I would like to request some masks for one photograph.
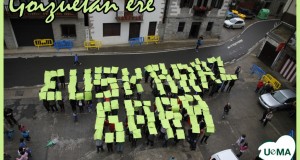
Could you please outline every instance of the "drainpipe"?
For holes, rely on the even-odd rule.
[[[163,20],[162,22],[164,25],[167,17],[168,12],[169,0],[166,0],[164,11]]]

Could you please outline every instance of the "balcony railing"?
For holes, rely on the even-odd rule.
[[[208,10],[209,9],[203,6],[194,6],[193,8],[194,12],[194,16],[201,17],[207,16],[206,15],[206,14]]]
[[[49,14],[49,12],[43,12],[39,11],[33,12],[30,13],[25,10],[24,11],[22,18],[29,18],[33,19],[38,18],[38,19],[42,18],[46,18]],[[71,11],[59,12],[59,11],[55,13],[55,17],[68,18],[77,18],[77,12]],[[14,18],[18,18],[19,16],[19,12],[11,12],[9,9],[8,5],[4,5],[4,13],[5,17]]]
[[[117,11],[119,12],[116,12],[116,20],[119,21],[143,21],[143,14],[136,12],[121,11]]]

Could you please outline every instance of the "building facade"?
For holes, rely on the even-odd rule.
[[[30,46],[34,46],[33,39],[49,39],[58,40],[67,39],[72,40],[75,46],[82,46],[85,39],[86,38],[85,29],[89,23],[85,19],[86,16],[80,12],[77,13],[73,12],[69,12],[59,13],[55,14],[56,18],[52,23],[45,23],[45,19],[48,13],[35,12],[31,13],[25,12],[22,18],[18,18],[18,13],[14,13],[10,12],[8,6],[9,0],[5,0],[4,5],[4,47],[8,49],[14,49],[19,47]],[[13,5],[17,6],[21,3],[27,2],[28,1],[15,0]],[[49,3],[48,0],[40,0],[46,5]]]
[[[294,86],[296,86],[296,35],[295,37],[296,29],[296,9],[295,11],[296,4],[296,0],[288,0],[283,10],[284,13],[282,14],[281,21],[277,26],[267,33],[264,43],[259,54],[258,53],[258,58],[275,71],[276,71],[284,78],[288,81]]]

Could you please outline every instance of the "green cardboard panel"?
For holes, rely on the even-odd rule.
[[[142,107],[142,102],[138,100],[134,100],[134,107]]]
[[[119,109],[119,104],[118,99],[114,100],[113,100],[109,103],[111,103],[111,108],[112,110]]]
[[[232,80],[231,76],[230,75],[226,75],[226,79],[228,80]]]
[[[111,89],[118,89],[119,87],[117,83],[114,83],[110,84]]]
[[[105,143],[113,143],[114,141],[114,133],[105,133]]]
[[[116,142],[120,143],[124,143],[125,141],[125,132],[123,131],[118,131],[120,132],[116,132]]]
[[[101,81],[96,79],[93,81],[94,86],[95,85],[100,85],[101,83]]]
[[[161,100],[162,104],[166,105],[170,105],[170,101],[168,97],[161,97]]]
[[[152,64],[153,71],[159,71],[159,65],[157,64]]]
[[[148,72],[152,72],[153,70],[152,66],[151,65],[147,65],[145,68],[146,71]]]
[[[59,77],[64,76],[64,69],[58,69],[57,72],[57,76]]]
[[[133,130],[133,138],[135,139],[142,138],[141,131],[141,129],[135,129],[137,130]]]
[[[224,74],[220,74],[221,79],[222,81],[226,81],[227,79],[226,80],[226,75]]]
[[[136,68],[135,71],[136,74],[142,73],[142,72],[141,68]]]
[[[163,119],[165,120],[161,120],[162,127],[166,129],[171,128],[170,124],[168,119]]]
[[[55,89],[56,87],[56,82],[55,81],[51,81],[49,85],[50,90],[51,89]]]
[[[125,90],[125,95],[132,95],[133,94],[132,90]]]
[[[120,132],[125,130],[124,129],[123,122],[117,122],[119,123],[115,123],[115,128],[116,132]]]
[[[101,140],[102,140],[103,134],[103,130],[99,129],[97,129],[94,134],[94,140],[98,140],[96,139]]]
[[[119,97],[119,89],[113,89],[111,92],[111,96],[114,97]]]
[[[39,92],[39,99],[42,100],[46,100],[47,98],[47,92]]]
[[[104,107],[104,111],[106,112],[110,112],[111,111],[110,102],[105,102],[103,103]]]
[[[76,93],[74,92],[69,92],[69,100],[76,100]]]
[[[237,75],[231,75],[232,80],[237,80],[238,79]]]
[[[118,115],[112,115],[114,116],[110,115],[112,116],[108,116],[108,120],[110,124],[113,124],[114,122],[114,124],[119,122],[118,117]]]
[[[131,88],[129,82],[125,82],[124,81],[123,86],[125,90],[130,90]]]
[[[104,97],[107,98],[111,98],[111,94],[110,90],[102,92],[104,93]]]
[[[47,92],[47,99],[48,101],[55,100],[55,92]]]
[[[137,120],[137,124],[145,124],[145,119],[143,115],[138,115],[136,116]]]
[[[191,92],[190,88],[186,86],[187,87],[183,87],[184,92],[186,93],[190,93]]]
[[[174,119],[173,122],[174,126],[178,128],[181,128],[182,126],[182,124],[180,120],[176,119]]]
[[[124,76],[128,76],[129,74],[128,69],[126,68],[124,68],[120,71],[122,71],[122,75]]]
[[[125,82],[129,82],[129,76],[125,75],[127,76],[122,76],[122,81]]]
[[[176,129],[177,140],[178,139],[185,139],[185,134],[183,129]]]
[[[97,98],[103,98],[104,94],[103,96],[103,93],[98,93],[94,96]]]
[[[104,67],[103,69],[103,73],[108,74],[112,73],[111,72],[111,68],[109,67]]]
[[[200,129],[199,125],[193,125],[192,128],[192,133],[200,133]]]
[[[167,130],[167,135],[168,139],[173,138],[174,138],[174,134],[172,128],[165,129]]]
[[[174,119],[178,120],[182,120],[182,118],[183,118],[181,113],[173,113]]]
[[[150,127],[148,124],[148,129],[150,134],[153,135],[157,135],[158,133],[156,128],[154,127]]]
[[[62,100],[62,92],[61,91],[57,91],[55,92],[56,98],[56,100]]]
[[[101,86],[108,86],[108,82],[107,79],[101,79]]]
[[[117,74],[118,73],[119,67],[115,67],[114,65],[111,69],[111,73],[113,74]]]
[[[51,77],[57,77],[57,72],[55,70],[51,70],[50,73]]]
[[[101,74],[102,72],[102,67],[95,67],[95,74]]]
[[[130,81],[131,84],[136,84],[136,76],[131,76]]]
[[[219,67],[220,74],[225,74],[226,73],[224,68],[223,67]]]
[[[94,79],[96,80],[100,80],[101,78],[101,74],[94,74]]]
[[[166,119],[170,120],[174,118],[173,115],[173,111],[165,111],[166,115]]]
[[[137,92],[140,93],[144,92],[144,90],[142,86],[142,84],[136,84]]]
[[[69,73],[70,76],[76,76],[77,74],[77,69],[71,69]]]
[[[41,89],[40,92],[47,92],[48,90],[48,85],[45,84]]]

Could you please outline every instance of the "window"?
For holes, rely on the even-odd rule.
[[[195,0],[181,0],[180,4],[180,8],[186,7],[191,8],[192,8],[194,1]]]
[[[211,6],[212,8],[216,8],[221,9],[221,8],[223,4],[223,0],[212,0],[211,2]]]
[[[202,0],[198,0],[197,2],[197,6],[200,7],[202,4]]]
[[[209,22],[207,26],[206,31],[211,31],[211,30],[213,26],[213,23],[215,22]]]
[[[104,38],[106,36],[120,36],[120,34],[121,24],[119,23],[104,23],[103,26],[103,34]]]
[[[61,25],[62,37],[76,37],[76,29],[75,25]]]
[[[89,14],[88,13],[84,13],[84,22],[85,26],[89,26]]]
[[[209,0],[204,0],[203,6],[206,7],[207,7],[208,1]]]
[[[185,22],[179,22],[178,28],[178,32],[183,32],[185,24]]]

